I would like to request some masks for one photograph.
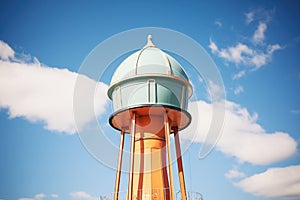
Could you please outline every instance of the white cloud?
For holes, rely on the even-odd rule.
[[[270,54],[271,54],[276,51],[284,48],[282,47],[278,44],[274,44],[276,45],[268,45],[267,49],[267,53]]]
[[[243,180],[235,184],[239,187],[245,191],[260,197],[269,198],[293,199],[300,199],[300,165],[291,166],[282,168],[271,168],[264,172],[259,174],[254,175]]]
[[[45,194],[41,193],[37,194],[36,194],[34,198],[35,199],[39,200],[44,198],[47,196]]]
[[[258,116],[257,114],[250,115],[247,109],[234,102],[226,101],[225,117],[222,134],[216,146],[218,150],[228,155],[235,157],[240,162],[248,162],[257,165],[266,165],[280,161],[288,158],[295,154],[297,150],[297,143],[288,133],[280,132],[269,133],[263,129],[263,127],[257,122]],[[187,140],[191,140],[197,142],[204,142],[207,133],[210,128],[213,110],[219,108],[215,108],[210,104],[203,101],[199,101],[195,102],[190,102],[188,110],[192,116],[192,124],[183,131],[182,138]]]
[[[234,94],[236,94],[236,95],[241,93],[244,92],[244,88],[240,85],[238,85],[234,90]]]
[[[255,65],[255,68],[253,70],[259,69],[259,68],[267,63],[267,60],[269,56],[267,54],[261,53],[262,54],[258,54],[250,59],[250,62]]]
[[[33,198],[20,198],[17,200],[41,200],[45,198],[47,196],[43,193],[38,193],[40,194],[36,194]]]
[[[269,22],[272,18],[273,14],[274,14],[275,10],[266,10],[259,8],[258,9],[254,9],[246,13],[245,14],[245,19],[246,25],[248,25],[257,21],[260,21],[265,23]]]
[[[32,198],[20,198],[17,200],[35,200]]]
[[[213,100],[211,101],[218,101],[224,99],[225,90],[224,92],[223,88],[224,89],[221,85],[219,85],[211,80],[208,80],[207,85],[208,98],[211,99]]]
[[[212,53],[217,54],[218,54],[219,50],[217,46],[213,41],[214,40],[210,39],[210,43],[209,48],[211,49]]]
[[[4,60],[8,60],[9,58],[13,58],[15,54],[15,53],[11,47],[7,44],[4,42],[0,40],[0,59]]]
[[[257,9],[249,12],[245,14],[246,18],[246,24],[258,22],[257,27],[251,35],[244,37],[244,41],[238,41],[234,44],[220,48],[210,37],[210,42],[209,47],[212,53],[225,60],[225,66],[229,63],[234,63],[240,72],[233,76],[235,80],[240,78],[250,71],[254,71],[259,69],[263,66],[271,62],[272,58],[274,52],[283,48],[280,44],[266,44],[266,33],[268,26],[268,22],[270,21],[273,14],[274,10],[268,11],[261,9]]]
[[[219,27],[222,27],[222,24],[220,20],[215,20],[214,24]]]
[[[58,198],[60,196],[57,194],[51,194],[50,196],[53,198]]]
[[[73,93],[75,84],[77,77],[81,77],[85,80],[85,84],[89,85],[93,88],[100,88],[95,95],[95,101],[97,104],[95,107],[95,114],[99,115],[105,111],[105,106],[107,102],[106,92],[107,86],[100,82],[96,82],[82,75],[70,71],[66,69],[51,68],[43,65],[35,58],[35,62],[30,62],[10,61],[1,59],[0,62],[0,109],[3,108],[8,109],[9,118],[22,117],[32,122],[42,122],[46,124],[45,129],[72,134],[76,132],[76,126],[73,115]],[[81,118],[77,125],[79,129],[90,121],[94,115],[94,113],[88,113]]]
[[[242,178],[246,176],[244,173],[239,171],[235,169],[232,169],[230,170],[224,175],[226,178],[231,179]]]
[[[246,71],[244,70],[241,71],[233,75],[232,79],[235,80],[239,79],[245,75],[246,73]]]
[[[262,44],[264,42],[265,36],[265,32],[267,28],[267,24],[262,22],[260,22],[255,32],[254,31],[253,40],[254,44]]]
[[[232,62],[238,65],[239,64],[243,63],[244,65],[247,61],[247,58],[252,56],[254,52],[247,46],[245,44],[239,43],[235,46],[232,46],[225,49],[220,49],[220,51],[218,47],[211,39],[210,42],[209,48],[211,49],[212,53],[216,54],[227,61]]]
[[[246,62],[245,58],[248,56],[252,56],[254,54],[253,50],[248,47],[247,45],[240,43],[239,43],[234,47],[229,47],[226,51],[225,49],[221,50],[220,55],[222,57],[232,62],[234,62],[238,64],[242,62],[244,63]]]
[[[246,20],[246,24],[250,24],[254,19],[254,13],[252,10],[251,12],[245,13]]]
[[[242,65],[246,66],[248,70],[253,71],[258,69],[265,65],[270,61],[271,61],[273,53],[278,50],[282,49],[282,47],[278,44],[272,45],[268,45],[266,49],[263,51],[253,49],[246,45],[247,44],[239,43],[234,46],[230,46],[226,48],[219,49],[215,42],[214,43],[211,39],[209,47],[213,53],[228,62],[231,62],[238,66]]]
[[[71,192],[70,195],[73,199],[88,200],[97,200],[97,197],[94,197],[87,193],[83,191],[74,191],[76,192]]]
[[[256,55],[252,57],[250,63],[253,63],[255,67],[250,70],[254,71],[258,69],[264,65],[265,65],[270,61],[271,61],[273,53],[278,50],[283,49],[279,44],[274,44],[276,45],[268,45],[267,48],[266,52],[262,53],[263,52],[256,53]]]

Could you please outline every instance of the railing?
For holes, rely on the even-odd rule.
[[[169,193],[169,189],[150,189],[149,191],[145,190],[138,192],[138,194],[134,196],[132,200],[165,200],[170,198]],[[187,200],[203,200],[203,198],[201,194],[197,192],[193,192],[189,191],[188,193],[187,191]],[[100,196],[99,200],[113,200],[114,198],[114,194],[112,193],[109,194]],[[120,191],[118,197],[119,197],[118,200],[127,200],[127,191]],[[178,200],[182,200],[180,191],[177,191],[175,199]]]
[[[203,200],[203,198],[201,194],[202,193],[189,191],[187,193],[187,200]],[[181,196],[181,192],[179,190],[176,194],[176,200],[182,200]]]

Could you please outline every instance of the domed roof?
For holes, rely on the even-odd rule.
[[[111,84],[121,81],[134,76],[151,74],[152,75],[161,75],[174,76],[182,79],[188,82],[188,77],[179,63],[171,56],[161,50],[155,46],[152,42],[152,37],[150,34],[148,37],[148,42],[146,46],[141,50],[134,53],[124,60],[119,66],[116,70],[111,80]]]

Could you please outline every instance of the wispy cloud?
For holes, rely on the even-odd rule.
[[[271,168],[266,171],[262,173],[256,174],[241,181],[235,184],[235,185],[239,187],[245,191],[250,193],[259,197],[270,198],[293,199],[300,199],[300,165],[296,165],[294,166],[290,166],[282,168]]]
[[[34,198],[20,198],[17,200],[34,200]]]
[[[51,194],[50,196],[53,198],[58,198],[60,196],[57,194]]]
[[[216,42],[212,42],[214,41],[210,38],[210,42],[209,47],[211,49],[212,53],[217,54],[219,53],[219,49],[215,43]]]
[[[43,193],[39,193],[41,194],[36,194],[35,197],[35,199],[39,200],[45,198],[47,196]]]
[[[244,88],[240,85],[238,85],[234,90],[234,94],[236,94],[236,95],[241,93],[244,92]]]
[[[67,69],[61,69],[49,67],[42,64],[36,59],[33,59],[33,62],[28,62],[28,59],[21,60],[19,59],[14,59],[15,52],[11,52],[12,49],[6,44],[2,42],[2,48],[5,47],[3,52],[8,52],[10,53],[1,54],[0,65],[0,109],[8,109],[9,118],[22,117],[32,122],[41,122],[45,123],[45,129],[72,134],[76,132],[76,128],[79,129],[90,121],[95,114],[99,115],[105,111],[105,106],[108,101],[106,95],[107,85],[100,82],[97,82],[82,75],[72,72]],[[95,94],[95,113],[91,112],[81,117],[80,121],[76,125],[73,116],[73,93],[77,77],[81,77],[85,80],[85,84],[89,85],[93,88],[98,88]],[[81,98],[85,98],[83,94]]]
[[[43,193],[38,193],[40,194],[36,194],[34,197],[30,198],[20,198],[17,200],[41,200],[45,198],[47,196]]]
[[[233,169],[229,170],[226,174],[225,172],[224,176],[229,179],[233,179],[242,178],[246,176],[245,173],[241,172],[236,169]]]
[[[272,45],[268,45],[265,50],[261,51],[261,50],[254,49],[247,45],[242,43],[238,43],[237,45],[219,49],[219,48],[213,40],[210,40],[210,44],[209,47],[213,53],[220,57],[224,59],[225,61],[234,63],[237,67],[238,66],[242,65],[247,67],[246,68],[242,70],[241,74],[238,75],[238,79],[239,78],[246,74],[246,70],[250,71],[254,71],[257,70],[272,60],[272,56],[275,51],[282,49],[282,47],[278,44]]]
[[[293,114],[300,114],[300,110],[291,110],[290,112]]]
[[[219,20],[215,20],[214,24],[219,27],[222,27],[222,22]]]
[[[228,61],[236,64],[245,63],[247,62],[247,57],[253,55],[253,50],[248,47],[247,45],[239,43],[235,46],[232,46],[224,49],[219,49],[215,42],[211,39],[210,38],[210,43],[209,48],[211,49],[212,53],[216,54],[220,57],[223,58]]]
[[[296,42],[300,42],[300,35],[299,35],[295,37],[294,40]]]
[[[243,70],[241,71],[240,71],[237,73],[233,75],[232,79],[235,80],[239,79],[245,75],[247,73],[245,72],[247,71]]]
[[[246,24],[250,24],[254,19],[254,13],[255,12],[251,11],[247,13],[245,13],[246,20]]]
[[[246,25],[248,25],[254,22],[259,21],[267,23],[271,20],[275,10],[267,10],[260,8],[256,9],[253,9],[246,13],[245,14],[245,21]]]
[[[263,44],[265,37],[265,32],[267,29],[267,24],[262,22],[260,22],[257,28],[254,33],[253,38],[254,45],[255,44]]]
[[[266,44],[266,33],[268,26],[268,22],[270,21],[274,11],[266,11],[262,9],[256,9],[258,10],[253,10],[245,14],[246,20],[246,25],[249,25],[251,23],[259,23],[254,31],[253,29],[253,34],[246,36],[245,40],[235,42],[234,44],[223,47],[219,47],[219,46],[211,37],[209,47],[212,53],[223,59],[225,62],[225,64],[233,63],[237,68],[239,70],[233,77],[234,80],[241,78],[249,72],[254,71],[259,69],[267,64],[272,61],[273,54],[277,51],[284,48],[278,44]]]
[[[297,152],[297,143],[288,133],[276,131],[278,132],[268,133],[257,121],[259,116],[255,113],[251,115],[247,109],[236,103],[228,101],[226,100],[225,117],[222,134],[216,146],[218,150],[226,154],[235,157],[240,162],[246,162],[258,165],[266,165],[287,159]],[[190,102],[188,110],[191,114],[193,119],[191,125],[183,131],[182,138],[188,140],[192,140],[195,142],[204,142],[207,133],[210,128],[213,110],[213,105],[202,101],[198,101],[196,102]],[[201,109],[201,113],[197,111]]]
[[[211,80],[208,80],[207,85],[208,100],[209,99],[211,99],[213,101],[219,101],[224,99],[226,97],[222,96],[225,94],[225,91],[223,91],[224,88]]]
[[[97,200],[98,198],[91,195],[83,191],[74,191],[73,193],[72,191],[69,195],[73,198],[71,199],[87,200]]]

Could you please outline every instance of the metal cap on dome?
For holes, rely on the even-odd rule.
[[[150,33],[148,36],[148,41],[145,47],[143,48],[148,47],[156,47],[153,43],[152,39],[152,35]]]

